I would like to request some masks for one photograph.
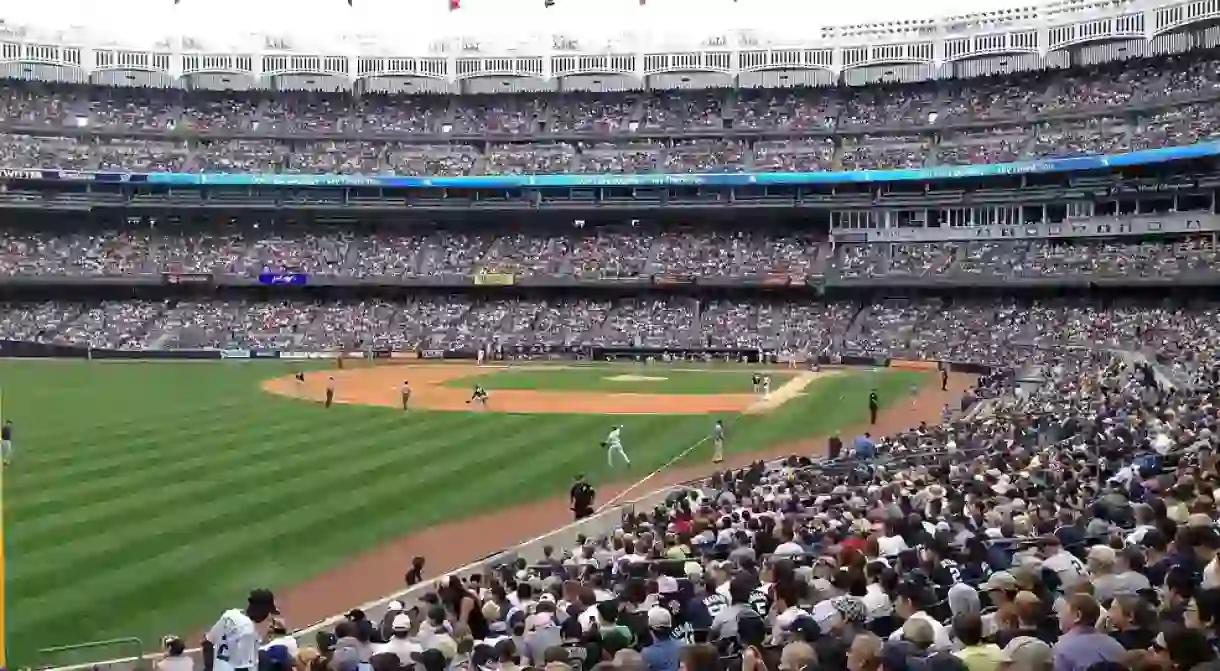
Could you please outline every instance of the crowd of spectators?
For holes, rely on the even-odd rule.
[[[845,279],[907,276],[982,277],[1025,279],[1103,277],[1144,278],[1174,278],[1220,271],[1220,258],[1210,236],[1192,236],[1128,241],[1083,239],[1068,241],[1043,240],[854,245],[839,245],[832,268],[837,269]]]
[[[798,279],[821,271],[828,258],[827,246],[815,235],[778,231],[724,232],[695,229],[649,230],[642,228],[569,229],[562,234],[447,230],[431,228],[425,232],[372,232],[363,234],[347,229],[301,227],[276,231],[267,228],[219,229],[215,232],[184,235],[152,229],[71,233],[12,229],[0,231],[0,275],[61,275],[84,276],[171,272],[201,272],[252,277],[264,272],[301,272],[314,275],[354,278],[460,276],[468,278],[479,272],[509,273],[524,276],[634,277],[668,273],[682,275],[740,277],[779,274]]]
[[[843,88],[665,90],[636,92],[393,97],[334,94],[172,92],[14,83],[0,93],[0,117],[16,127],[0,134],[0,167],[88,170],[270,172],[460,176],[473,174],[600,173],[898,169],[1106,153],[1189,144],[1214,139],[1220,131],[1215,104],[1194,99],[1220,90],[1212,51],[1202,51],[1166,58],[1129,61],[1116,65],[961,81]],[[795,137],[740,140],[631,137],[637,133],[717,132],[732,128],[793,133]],[[994,127],[936,133],[919,127],[986,121],[999,122]],[[1076,112],[1095,110],[1095,119],[1037,121],[1029,115]],[[548,139],[545,134],[611,133],[619,137],[577,141]],[[139,131],[160,137],[111,137],[111,131]],[[1116,105],[1153,105],[1115,117]],[[350,133],[348,140],[318,139],[317,133]],[[243,138],[209,137],[208,133],[243,133]]]
[[[637,299],[537,298],[476,299],[466,295],[436,294],[396,300],[332,301],[138,301],[18,303],[3,307],[0,338],[99,348],[353,350],[475,349],[497,344],[508,348],[653,347],[693,348],[714,347],[761,349],[805,358],[822,354],[918,358],[1010,365],[1027,358],[1030,348],[1129,348],[1140,351],[1171,353],[1171,362],[1188,378],[1220,352],[1210,341],[1220,330],[1215,303],[1101,305],[1067,300],[1052,302],[892,300],[869,304],[807,300],[703,300],[685,297],[642,297]]]
[[[729,230],[677,227],[662,229],[639,227],[570,228],[561,233],[540,228],[536,233],[441,229],[389,231],[299,227],[282,229],[235,227],[208,232],[176,233],[153,228],[80,232],[0,229],[0,276],[45,275],[94,276],[172,272],[216,274],[250,278],[265,272],[299,272],[317,276],[359,279],[439,277],[462,281],[481,273],[506,273],[521,277],[623,278],[665,276],[765,279],[779,277],[799,283],[811,276],[826,275],[835,279],[910,278],[1078,279],[1086,277],[1171,278],[1220,272],[1220,254],[1208,235],[1130,240],[1102,239],[853,244],[831,245],[816,234],[773,229]]]

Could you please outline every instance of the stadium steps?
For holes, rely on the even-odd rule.
[[[832,171],[838,172],[843,170],[843,153],[844,149],[841,140],[835,139],[835,148],[832,157]]]

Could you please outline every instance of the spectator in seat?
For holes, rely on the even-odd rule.
[[[185,654],[186,648],[182,639],[176,636],[169,635],[164,637],[162,641],[165,656],[157,662],[156,667],[157,671],[194,671],[194,662],[192,658]]]
[[[407,614],[401,612],[393,617],[391,624],[391,634],[389,641],[376,648],[376,654],[391,653],[397,655],[403,667],[412,664],[413,656],[423,651],[422,647],[410,638],[411,628],[411,620]]]
[[[1095,629],[1101,614],[1101,608],[1092,596],[1085,594],[1074,594],[1068,598],[1059,618],[1063,635],[1054,646],[1054,671],[1085,671],[1095,664],[1102,662],[1119,662],[1125,656],[1125,649],[1117,641]]]
[[[965,664],[969,671],[995,671],[1001,662],[1000,657],[1001,650],[997,645],[983,641],[983,625],[980,616],[971,612],[954,617],[952,624],[954,634],[963,647],[954,654]]]
[[[648,627],[652,637],[652,644],[644,648],[642,652],[643,659],[649,671],[677,671],[680,663],[681,643],[672,637],[673,623],[672,615],[664,608],[655,605],[647,611]]]

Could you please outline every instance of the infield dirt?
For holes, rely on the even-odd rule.
[[[411,388],[410,408],[445,411],[472,411],[470,390],[444,386],[444,382],[496,372],[497,368],[466,365],[403,365],[308,373],[303,384],[290,377],[272,379],[262,386],[267,392],[319,401],[324,398],[328,376],[335,377],[335,403],[401,407],[401,387],[408,380]],[[661,394],[499,389],[491,392],[486,411],[508,413],[643,414],[733,414],[745,411],[760,402],[755,394]]]
[[[359,556],[304,583],[280,591],[277,602],[294,626],[305,626],[404,588],[403,575],[414,555],[427,557],[427,577],[432,578],[571,522],[568,500],[559,497],[493,512],[482,516],[444,523],[408,535]],[[840,433],[846,437],[867,431],[880,435],[906,430],[922,421],[937,422],[944,404],[956,404],[962,392],[974,383],[973,375],[951,374],[947,391],[941,391],[936,380],[930,379],[912,401],[901,401],[883,409],[874,425],[847,427]],[[709,463],[672,468],[658,473],[649,481],[648,490],[670,486],[728,468],[739,468],[761,458],[774,458],[794,454],[824,455],[826,436],[811,436],[807,440],[775,447],[763,452],[730,454],[726,463],[716,468]],[[394,397],[406,370],[399,368],[385,372],[384,388],[376,390],[376,398]],[[597,497],[604,502],[635,485],[634,481],[600,485]],[[453,373],[430,372],[438,383],[455,375],[469,375],[470,368],[445,368]],[[325,375],[315,373],[318,382],[307,382],[305,393],[314,394],[325,386]],[[352,390],[338,386],[339,397],[355,398]],[[415,381],[423,368],[412,367],[407,374]],[[464,407],[465,396],[461,390],[449,390],[458,393]]]

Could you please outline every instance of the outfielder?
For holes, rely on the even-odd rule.
[[[724,428],[722,420],[717,420],[714,425],[711,436],[714,448],[713,463],[718,464],[722,463],[724,459],[724,443],[725,437],[724,432]]]
[[[622,425],[614,426],[602,444],[607,450],[608,466],[614,467],[614,454],[619,455],[628,467],[632,463],[625,452],[621,442],[621,431]]]
[[[11,420],[5,420],[3,425],[0,429],[0,453],[2,456],[4,465],[10,464],[13,452],[13,424]]]

